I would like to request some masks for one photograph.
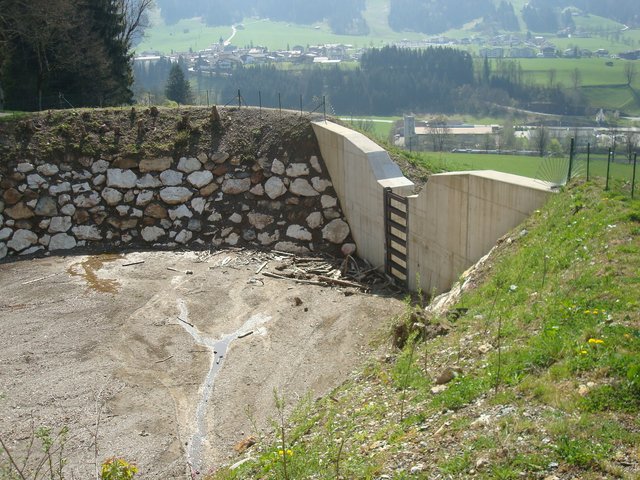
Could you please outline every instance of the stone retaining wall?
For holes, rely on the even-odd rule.
[[[319,153],[299,159],[265,157],[247,161],[245,157],[228,152],[220,151],[193,157],[132,159],[70,158],[57,162],[34,159],[17,161],[0,165],[0,260],[16,256],[68,251],[78,248],[89,250],[113,250],[126,247],[161,248],[189,247],[194,248],[245,245],[264,247],[295,253],[318,251],[352,254],[355,248],[331,181]]]

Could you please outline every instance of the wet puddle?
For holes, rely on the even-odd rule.
[[[83,278],[87,284],[88,289],[103,293],[116,294],[120,285],[117,280],[100,278],[97,273],[106,263],[110,263],[124,258],[124,256],[119,254],[106,254],[91,256],[81,262],[73,264],[66,271],[72,276]]]
[[[178,300],[179,316],[179,322],[196,343],[207,348],[212,352],[211,361],[208,373],[200,390],[200,400],[196,409],[195,422],[195,431],[189,441],[187,456],[193,473],[197,474],[202,471],[202,454],[203,444],[207,436],[207,422],[206,417],[209,401],[213,391],[215,378],[222,367],[228,348],[234,340],[245,337],[251,334],[265,335],[266,331],[264,325],[273,318],[264,314],[257,314],[248,319],[238,330],[219,339],[213,339],[205,336],[190,322],[188,309],[184,300]]]

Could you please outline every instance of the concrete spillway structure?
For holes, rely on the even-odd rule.
[[[360,133],[330,122],[314,122],[313,127],[323,156],[361,256],[376,266],[385,266],[387,241],[385,232],[384,189],[389,188],[395,193],[407,197],[408,224],[406,269],[409,288],[414,290],[420,287],[425,292],[440,293],[448,290],[464,271],[487,253],[500,237],[519,224],[535,210],[541,207],[553,192],[551,184],[524,177],[492,171],[453,172],[431,176],[419,195],[414,195],[414,184],[404,176],[385,150]]]

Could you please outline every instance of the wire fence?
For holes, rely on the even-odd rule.
[[[500,165],[495,161],[495,157],[513,160],[512,164],[505,171],[531,177],[541,182],[557,187],[565,186],[571,180],[582,179],[600,186],[605,190],[614,190],[630,195],[633,200],[637,194],[637,152],[618,151],[614,148],[604,147],[595,147],[588,143],[577,146],[574,138],[570,138],[569,152],[565,154],[551,154],[541,157],[537,151],[524,151],[513,152],[489,150],[477,150],[473,151],[454,149],[448,157],[452,161],[443,168],[484,169],[504,169],[504,164]],[[455,158],[458,153],[477,153],[477,161],[470,165],[463,160],[457,162]],[[404,145],[405,151],[412,151],[412,144]]]
[[[297,95],[275,92],[253,91],[247,92],[239,89],[232,94],[221,95],[212,90],[192,90],[192,100],[189,104],[200,106],[210,106],[215,105],[223,107],[249,107],[282,111],[294,111],[299,112],[301,116],[319,114],[326,120],[327,115],[335,115],[334,109],[323,95],[306,96],[302,94]],[[138,103],[149,106],[166,104],[166,98],[162,95],[147,92],[138,96]]]
[[[576,149],[574,139],[572,139],[569,153],[565,160],[566,175],[561,184],[565,184],[574,179],[582,179],[600,186],[606,191],[613,190],[630,195],[633,200],[636,195],[637,171],[637,152],[617,152],[614,148],[600,149],[594,149],[589,142],[583,149]]]
[[[188,105],[207,106],[216,105],[220,106],[253,107],[269,109],[276,109],[280,111],[296,111],[303,115],[322,114],[323,118],[334,113],[332,108],[325,96],[316,95],[310,96],[257,91],[253,92],[245,92],[238,90],[232,95],[224,97],[212,90],[197,90],[192,92],[192,100]],[[52,95],[35,98],[24,98],[12,103],[12,111],[22,112],[52,110],[74,109],[79,106],[90,107],[115,106],[111,103],[102,101],[98,99],[88,99],[84,96],[66,94],[61,92],[56,95]],[[151,92],[146,92],[137,95],[136,104],[150,106],[170,105],[164,95]],[[116,106],[129,106],[124,104]]]

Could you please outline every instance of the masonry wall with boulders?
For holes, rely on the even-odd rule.
[[[266,156],[251,159],[223,151],[209,151],[190,156],[129,159],[118,156],[112,158],[68,157],[57,161],[38,159],[37,153],[27,160],[18,158],[0,165],[0,260],[12,257],[70,251],[78,248],[90,251],[140,247],[165,249],[178,247],[203,248],[244,245],[263,247],[299,254],[322,251],[334,254],[353,254],[355,249],[348,225],[344,218],[334,189],[319,152],[303,158],[289,158],[286,151],[279,158]]]

